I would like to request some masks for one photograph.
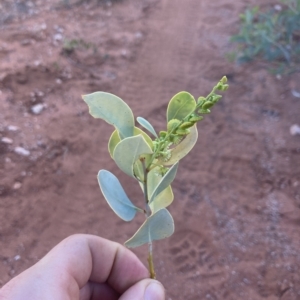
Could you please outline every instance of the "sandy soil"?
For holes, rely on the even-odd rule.
[[[0,286],[37,261],[58,242],[72,233],[87,233],[99,235],[122,243],[131,236],[143,221],[142,216],[127,224],[115,217],[101,195],[96,178],[99,168],[108,169],[119,177],[133,201],[140,201],[141,193],[131,180],[119,171],[107,152],[107,144],[112,128],[102,121],[91,118],[79,95],[99,90],[111,92],[123,98],[130,106],[136,116],[142,116],[150,120],[159,131],[165,127],[165,112],[168,101],[177,91],[186,90],[197,96],[205,95],[223,75],[228,75],[231,88],[211,114],[199,125],[200,140],[190,155],[182,161],[178,175],[173,185],[175,200],[170,209],[175,219],[176,231],[171,238],[155,243],[155,260],[158,277],[167,288],[167,300],[230,299],[246,299],[291,300],[300,298],[300,135],[290,135],[290,126],[299,123],[300,99],[292,96],[291,87],[300,90],[299,80],[296,75],[278,80],[258,64],[235,66],[223,58],[231,48],[229,37],[238,29],[238,15],[249,4],[267,5],[272,1],[125,0],[120,2],[82,1],[24,1],[14,2],[5,0],[0,3],[0,139]],[[146,263],[146,247],[134,251]],[[77,40],[75,49],[66,52],[67,41]],[[29,151],[28,157],[15,152],[17,146]],[[32,111],[39,108],[43,110],[37,114]]]

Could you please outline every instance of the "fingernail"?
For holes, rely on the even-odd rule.
[[[145,291],[144,298],[144,300],[164,300],[164,290],[161,284],[157,283],[152,283],[148,285]]]

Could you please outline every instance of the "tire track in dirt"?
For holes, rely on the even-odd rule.
[[[148,17],[148,25],[153,26],[141,50],[135,65],[131,71],[127,82],[123,86],[122,95],[130,102],[139,104],[139,100],[147,104],[150,110],[157,106],[157,102],[151,100],[161,98],[162,107],[165,107],[170,97],[178,91],[189,88],[189,83],[192,77],[190,72],[193,67],[193,63],[194,52],[196,47],[192,47],[197,43],[197,33],[194,26],[188,25],[191,20],[196,20],[202,4],[198,1],[188,1],[183,4],[181,0],[173,1],[164,0],[158,4],[159,8],[156,12]],[[141,109],[133,104],[133,109],[138,113]]]

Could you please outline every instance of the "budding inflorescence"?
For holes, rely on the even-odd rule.
[[[167,127],[167,131],[160,131],[159,136],[154,142],[156,151],[156,158],[160,157],[165,161],[169,160],[171,156],[171,152],[169,148],[180,143],[190,132],[190,128],[200,121],[204,118],[203,114],[208,114],[211,112],[211,108],[223,97],[216,92],[218,91],[226,91],[229,86],[227,83],[227,77],[223,76],[221,80],[214,87],[207,97],[199,96],[196,106],[193,112],[192,112],[182,120],[172,119],[168,122]]]

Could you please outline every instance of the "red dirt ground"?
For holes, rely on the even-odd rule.
[[[236,66],[225,60],[225,54],[232,49],[228,38],[238,30],[238,16],[247,5],[269,5],[272,1],[194,0],[127,0],[114,2],[80,1],[13,1],[3,0],[0,5],[0,138],[11,138],[11,145],[0,141],[0,286],[37,261],[52,247],[64,238],[74,233],[96,234],[122,243],[131,236],[143,221],[141,216],[128,225],[115,217],[100,192],[96,178],[99,169],[107,169],[119,176],[132,201],[139,201],[141,193],[138,187],[118,169],[107,153],[107,144],[112,128],[103,121],[92,119],[80,95],[100,90],[111,92],[123,98],[130,106],[136,116],[142,116],[150,120],[159,131],[165,127],[165,111],[169,99],[180,90],[189,91],[197,97],[208,93],[213,85],[225,74],[229,77],[230,89],[211,114],[199,124],[199,143],[181,163],[178,175],[173,185],[175,200],[170,209],[175,219],[176,231],[171,238],[155,243],[154,254],[158,278],[167,289],[167,300],[230,299],[300,300],[300,137],[289,132],[291,125],[299,123],[300,100],[291,94],[291,87],[300,89],[296,75],[278,80],[258,64]],[[71,54],[63,51],[64,41],[74,39],[81,41]],[[133,250],[146,264],[146,246]],[[23,156],[14,152],[15,147],[24,147],[31,155]],[[33,114],[31,110],[35,104],[42,104],[44,108],[40,114]]]

